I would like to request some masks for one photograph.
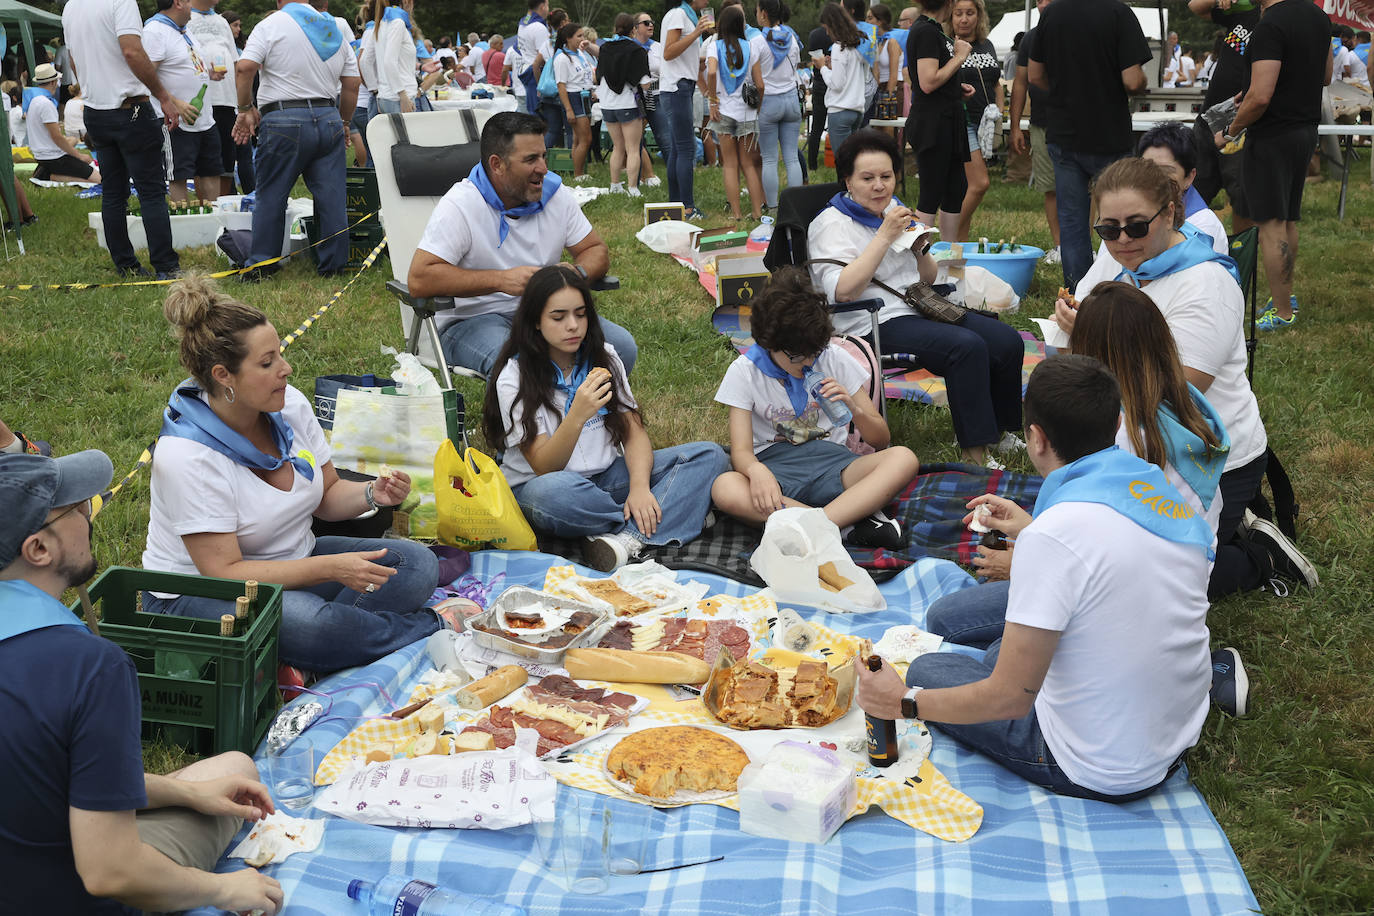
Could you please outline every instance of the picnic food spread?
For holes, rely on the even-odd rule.
[[[728,647],[738,658],[748,654],[751,643],[748,631],[730,621],[677,618],[640,623],[620,621],[605,634],[597,644],[601,648],[643,651],[664,651],[685,654],[712,665],[722,647]]]
[[[516,727],[535,730],[539,735],[537,754],[541,756],[553,750],[571,745],[585,738],[626,722],[636,701],[635,697],[598,688],[581,688],[571,678],[560,675],[549,675],[536,684],[527,687],[525,693],[506,706],[493,706],[485,717],[463,729],[458,736],[482,731],[492,736],[496,747],[504,749],[516,744]]]
[[[775,668],[747,659],[728,666],[718,665],[705,696],[708,707],[721,722],[740,729],[803,727],[811,728],[826,725],[840,717],[848,708],[848,697],[841,698],[838,679],[832,675],[826,661],[804,659],[794,668]]]
[[[734,740],[706,729],[690,726],[669,726],[642,730],[621,740],[607,756],[606,767],[613,780],[632,784],[634,793],[660,799],[670,799],[682,792],[736,791],[740,773],[750,762],[749,757]]]

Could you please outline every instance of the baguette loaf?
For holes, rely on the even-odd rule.
[[[524,668],[516,665],[510,665],[499,668],[491,674],[460,689],[454,696],[460,708],[471,710],[480,710],[502,699],[521,687],[526,683],[528,676]]]
[[[682,653],[670,652],[588,648],[567,650],[564,657],[564,665],[573,678],[628,683],[673,684],[700,684],[707,680],[711,668],[703,661]]]

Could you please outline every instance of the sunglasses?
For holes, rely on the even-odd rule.
[[[1168,201],[1147,220],[1129,222],[1124,225],[1100,224],[1094,225],[1093,229],[1100,238],[1106,241],[1117,241],[1123,232],[1131,239],[1141,239],[1147,235],[1151,224],[1163,211],[1168,205]]]
[[[652,20],[645,20],[634,23],[637,26],[648,26],[652,27],[654,24]]]
[[[800,354],[785,350],[782,350],[783,355],[793,364],[799,364],[816,357],[820,356],[820,351],[813,353],[802,353]]]

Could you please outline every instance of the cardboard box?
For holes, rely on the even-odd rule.
[[[665,203],[644,203],[644,225],[646,226],[659,221],[670,220],[684,221],[686,214],[685,205],[681,202],[669,202]]]
[[[691,245],[694,250],[700,252],[717,251],[732,248],[743,248],[748,242],[748,232],[740,230],[733,226],[727,226],[710,229],[695,230],[691,235]]]
[[[718,306],[748,304],[761,293],[769,280],[770,274],[764,265],[762,254],[752,253],[718,255],[715,260],[717,281],[716,301]]]

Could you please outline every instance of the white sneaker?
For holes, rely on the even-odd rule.
[[[609,193],[623,194],[627,192],[624,184],[620,182],[610,184],[609,189]]]
[[[638,187],[633,187],[626,189],[625,193],[631,198],[641,198],[642,194]]]
[[[1057,264],[1061,263],[1061,256],[1060,247],[1056,246],[1045,253],[1044,260],[1046,264]]]
[[[588,174],[584,174],[582,175],[574,176],[572,180],[576,183],[581,184],[589,181],[591,176]]]
[[[661,179],[656,176],[643,179],[640,183],[644,186],[649,187],[658,187],[662,184]]]
[[[613,572],[633,559],[638,557],[645,545],[638,537],[626,530],[624,531],[589,537],[585,540],[583,554],[587,566],[603,572]]]
[[[992,450],[1001,455],[1005,455],[1026,450],[1026,444],[1023,440],[1012,432],[1008,431],[1003,434],[1001,440],[991,446]]]

